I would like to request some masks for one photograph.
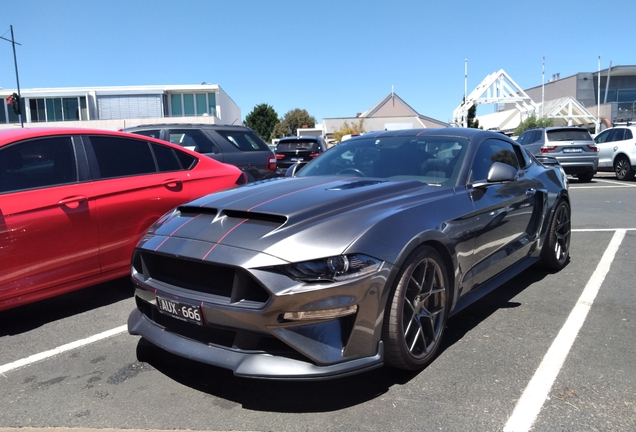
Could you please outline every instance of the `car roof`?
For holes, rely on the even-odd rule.
[[[250,129],[249,127],[241,125],[211,124],[204,123],[200,124],[194,123],[155,123],[151,124],[144,124],[135,126],[127,127],[122,130],[127,131],[143,128],[198,128],[221,129]]]
[[[507,136],[499,132],[485,130],[473,128],[464,128],[449,127],[445,128],[421,128],[413,129],[391,130],[386,130],[367,132],[361,135],[350,138],[346,142],[362,139],[401,136],[405,137],[436,136],[459,137],[469,139],[478,137],[483,138],[491,137],[510,140]]]
[[[19,141],[30,139],[64,135],[100,135],[117,136],[130,139],[132,134],[127,132],[102,129],[69,127],[43,127],[41,128],[28,128],[0,129],[0,147]],[[133,135],[132,138],[139,139],[173,147],[189,154],[199,159],[200,154],[191,150],[169,142],[150,137],[142,137]]]
[[[526,130],[529,130],[527,131],[534,130],[544,130],[548,131],[553,130],[586,130],[587,132],[587,128],[579,126],[552,126],[550,127],[534,127]]]
[[[104,135],[130,137],[130,134],[123,132],[101,129],[66,127],[45,127],[39,128],[26,128],[4,129],[0,130],[0,145],[2,145],[20,140],[43,137],[62,135],[84,135],[88,134],[93,135]]]
[[[286,141],[305,140],[313,140],[318,141],[322,140],[322,137],[316,136],[286,136],[288,137],[283,137],[279,139],[279,143],[281,141]]]

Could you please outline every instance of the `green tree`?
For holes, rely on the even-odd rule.
[[[274,128],[272,138],[280,138],[286,136],[295,136],[297,129],[304,127],[311,128],[315,128],[316,121],[314,117],[309,115],[307,111],[303,109],[296,108],[287,112],[277,125]]]
[[[352,134],[361,134],[365,132],[364,123],[364,118],[360,118],[358,124],[353,123],[351,124],[345,121],[344,123],[338,130],[334,131],[331,138],[340,143],[344,135]]]
[[[554,118],[538,118],[533,114],[520,123],[513,133],[513,135],[518,136],[526,130],[538,127],[549,127],[554,126]]]
[[[473,104],[469,110],[468,109],[467,120],[467,124],[468,128],[474,128],[479,129],[480,127],[479,122],[476,118],[477,104]]]
[[[272,133],[272,139],[277,138],[281,138],[286,136],[290,136],[290,134],[287,127],[281,122],[283,121],[279,121],[275,126]]]
[[[267,104],[258,104],[245,118],[244,124],[254,130],[261,138],[267,142],[270,140],[275,127],[280,121],[276,112],[273,107]]]
[[[467,121],[466,123],[468,128],[475,128],[479,129],[480,127],[479,122],[476,118],[477,104],[473,104],[468,110],[467,115]],[[462,100],[462,107],[466,102],[465,97],[463,97]],[[459,119],[455,119],[456,122]]]

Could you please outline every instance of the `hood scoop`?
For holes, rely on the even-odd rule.
[[[265,213],[243,211],[233,210],[223,210],[219,216],[221,217],[225,216],[225,217],[241,219],[248,219],[252,221],[261,221],[273,223],[278,225],[282,225],[287,221],[287,217],[280,215]]]
[[[385,182],[385,180],[361,180],[334,187],[327,190],[348,190],[363,187],[370,186]]]
[[[199,206],[193,206],[184,205],[177,207],[183,216],[187,215],[192,216],[202,214],[210,215],[215,216],[218,212],[218,210],[214,208],[203,207]]]

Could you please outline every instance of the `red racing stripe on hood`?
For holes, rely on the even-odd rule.
[[[245,219],[243,220],[233,227],[218,240],[203,257],[202,260],[203,262],[207,257],[214,249],[217,246],[233,231],[241,225],[249,220],[250,219]]]
[[[155,252],[171,237],[179,230],[185,226],[187,224],[202,215],[200,214],[196,216],[189,219],[173,230],[173,232],[168,235],[154,250]]]

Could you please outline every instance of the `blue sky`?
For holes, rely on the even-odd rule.
[[[543,55],[546,81],[557,72],[563,78],[579,72],[596,72],[600,55],[602,66],[636,64],[636,52],[631,44],[634,14],[625,10],[625,2],[581,0],[537,0],[526,2],[493,0],[473,1],[446,0],[435,2],[420,0],[311,1],[295,0],[0,0],[0,35],[10,40],[10,24],[14,28],[21,88],[218,83],[241,108],[243,119],[257,104],[268,103],[281,116],[293,108],[305,109],[317,119],[352,116],[373,106],[393,90],[421,114],[447,122],[464,95],[464,62],[468,60],[468,93],[488,75],[503,68],[522,89],[541,85]],[[11,44],[0,39],[0,88],[17,88]],[[479,106],[479,114],[492,112],[492,106]]]

